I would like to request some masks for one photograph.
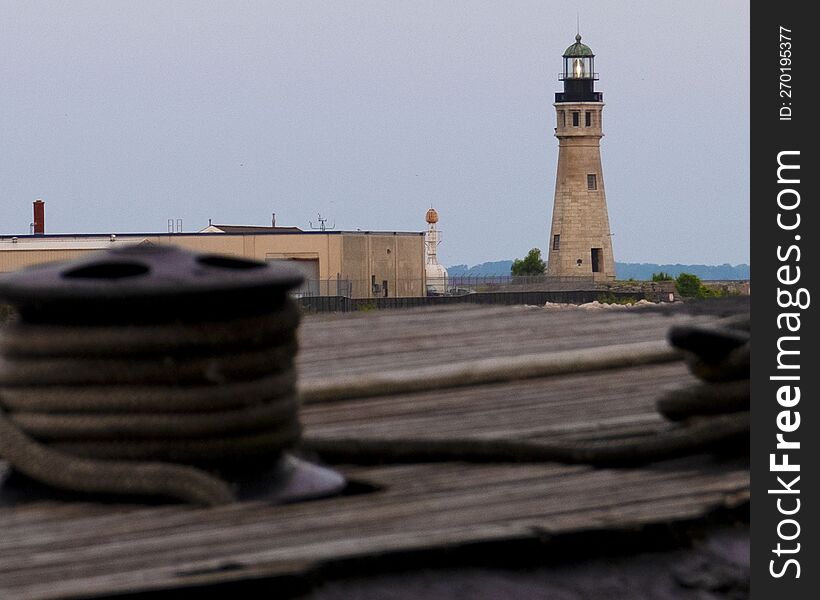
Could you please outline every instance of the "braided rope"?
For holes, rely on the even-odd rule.
[[[226,504],[235,498],[230,484],[215,474],[222,468],[243,467],[249,462],[274,460],[299,441],[300,433],[294,364],[299,308],[289,299],[281,311],[260,316],[206,323],[178,323],[160,326],[54,326],[17,323],[5,329],[0,342],[0,455],[21,473],[52,486],[73,490],[98,493],[163,495],[206,505]]]

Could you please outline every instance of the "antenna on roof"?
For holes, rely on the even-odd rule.
[[[579,12],[577,9],[576,13],[577,25],[577,35],[580,35],[580,19]]]
[[[309,221],[310,227],[316,230],[326,231],[327,229],[331,229],[331,230],[335,228],[335,220],[331,226],[329,227],[326,226],[327,218],[323,218],[319,212],[318,216],[318,220],[319,226],[315,227],[311,221]]]

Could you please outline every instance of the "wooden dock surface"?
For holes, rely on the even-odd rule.
[[[337,561],[492,542],[543,539],[580,532],[633,529],[652,524],[697,520],[720,509],[746,505],[750,494],[747,461],[701,455],[639,467],[610,469],[560,464],[476,464],[457,462],[338,467],[362,493],[282,506],[253,502],[208,509],[177,505],[155,506],[46,501],[0,507],[0,599],[86,598],[303,575]],[[664,387],[695,382],[681,361],[653,365],[414,393],[309,404],[301,412],[306,435],[316,438],[488,438],[593,441],[608,439],[641,439],[669,426],[654,410],[654,401]],[[301,326],[299,369],[302,384],[316,384],[355,374],[402,371],[468,360],[662,340],[673,323],[713,323],[717,317],[644,309],[591,311],[469,307],[308,317]]]

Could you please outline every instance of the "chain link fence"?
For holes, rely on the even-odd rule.
[[[599,285],[590,277],[509,276],[454,276],[446,278],[410,279],[386,279],[356,280],[335,278],[329,279],[308,279],[295,291],[294,296],[302,298],[332,296],[352,298],[380,298],[436,296],[457,296],[475,293],[499,292],[550,291],[590,290],[598,289]]]

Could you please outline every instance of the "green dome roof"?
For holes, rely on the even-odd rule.
[[[575,38],[576,42],[567,48],[563,55],[565,57],[590,57],[594,55],[591,49],[586,45],[581,43],[581,35],[577,34]]]

